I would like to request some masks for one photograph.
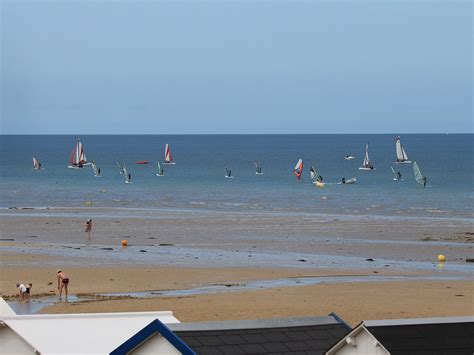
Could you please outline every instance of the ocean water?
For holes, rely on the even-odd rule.
[[[0,136],[0,158],[1,178],[0,207],[79,207],[90,201],[93,207],[145,208],[156,209],[200,209],[224,211],[267,211],[277,213],[324,213],[365,214],[399,216],[430,216],[448,218],[473,218],[473,134],[407,134],[400,137],[409,158],[417,161],[424,175],[428,176],[428,186],[424,188],[415,182],[412,164],[395,164],[395,135],[85,135],[81,137],[87,157],[96,161],[102,172],[102,178],[95,178],[91,166],[79,170],[67,168],[69,156],[77,137],[73,136]],[[164,160],[164,145],[170,143],[175,166],[165,165],[165,177],[156,177],[156,162]],[[317,188],[309,181],[309,169],[311,165],[315,166],[327,184],[324,188]],[[370,142],[370,156],[376,171],[360,171],[366,142]],[[117,161],[125,163],[132,176],[133,184],[126,184],[116,165]],[[299,157],[304,160],[303,178],[299,182],[291,172]],[[390,165],[401,172],[405,181],[393,181]],[[33,155],[41,161],[45,170],[35,171],[32,166]],[[357,183],[350,185],[337,184],[343,176],[347,178],[357,177]],[[254,166],[255,159],[261,163],[265,175],[256,176]],[[224,179],[224,165],[231,168],[234,179]],[[357,158],[348,162],[343,158],[348,153]],[[139,160],[149,160],[149,165],[136,165]]]

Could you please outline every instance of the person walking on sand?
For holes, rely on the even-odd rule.
[[[88,237],[88,239],[91,239],[92,223],[92,219],[88,219],[86,222],[85,232],[87,233]]]
[[[67,302],[68,294],[68,290],[69,278],[66,273],[65,274],[62,270],[58,269],[57,272],[57,276],[59,295],[60,300],[62,296],[63,287],[64,288],[65,294],[65,299]]]

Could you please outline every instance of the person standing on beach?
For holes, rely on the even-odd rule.
[[[87,233],[88,237],[88,239],[91,239],[92,223],[92,219],[88,219],[86,222],[85,232]]]
[[[58,269],[57,272],[57,276],[59,295],[60,300],[62,296],[63,287],[65,291],[65,299],[67,302],[68,294],[68,290],[69,278],[66,273],[65,274],[62,270]]]

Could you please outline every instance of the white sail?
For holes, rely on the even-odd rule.
[[[41,164],[34,156],[33,159],[33,166],[35,170],[39,170],[42,169]]]
[[[126,167],[124,163],[123,168],[123,174],[125,177],[125,182],[127,183],[131,183],[131,176]]]
[[[369,143],[367,143],[366,146],[364,158],[363,163],[361,167],[359,167],[359,170],[374,170],[374,168],[370,161],[369,156],[368,149],[369,151]]]
[[[397,137],[396,142],[396,154],[397,158],[396,162],[399,163],[409,163],[408,157],[401,143],[401,141],[400,137]]]
[[[313,180],[314,180],[317,175],[316,168],[315,170],[314,166],[311,166],[310,171],[310,179]]]
[[[92,160],[91,164],[94,172],[94,175],[97,177],[101,176],[100,175],[100,169],[98,168],[96,163],[95,160]]]
[[[423,176],[421,172],[417,163],[415,161],[413,164],[415,179],[417,183],[424,185],[424,181]]]
[[[398,177],[395,171],[391,165],[391,170],[394,177],[394,179],[398,179]]]
[[[263,175],[262,169],[257,160],[256,162],[255,160],[254,165],[255,163],[256,174],[259,175]]]
[[[160,176],[164,176],[164,170],[161,166],[159,160],[157,163],[157,174],[155,175]]]

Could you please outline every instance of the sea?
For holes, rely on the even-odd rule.
[[[0,154],[0,208],[16,208],[102,207],[107,208],[161,210],[165,209],[190,210],[295,213],[363,214],[402,217],[473,218],[473,156],[473,134],[403,134],[401,140],[409,159],[417,162],[428,182],[425,188],[414,180],[413,164],[395,164],[395,134],[308,135],[80,135],[88,161],[95,160],[101,171],[101,177],[95,177],[91,165],[81,169],[68,169],[68,160],[78,137],[71,135],[0,135]],[[157,176],[157,161],[163,163],[165,144],[169,144],[175,165],[164,165],[165,177]],[[318,188],[310,182],[309,169],[315,167],[326,183],[323,188]],[[359,171],[368,141],[370,159],[376,171]],[[300,157],[304,163],[302,179],[298,180],[293,173],[294,166]],[[116,163],[125,164],[132,177],[132,184],[127,184]],[[346,185],[338,184],[343,177],[358,179],[355,184]],[[44,169],[39,171],[33,169],[32,157],[39,159]],[[402,174],[403,181],[394,181],[390,166]],[[254,161],[260,162],[264,175],[255,175]],[[225,178],[225,166],[232,170],[233,179]],[[355,160],[344,160],[345,155],[353,155]],[[149,161],[147,165],[138,165],[136,161]]]

